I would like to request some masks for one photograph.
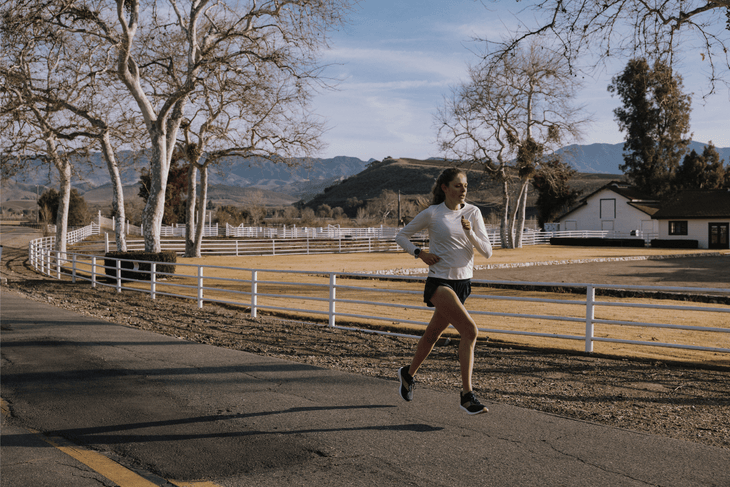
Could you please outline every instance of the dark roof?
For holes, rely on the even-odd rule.
[[[660,208],[659,202],[645,202],[637,203],[629,202],[629,205],[651,216],[658,212]]]
[[[607,184],[599,188],[583,198],[573,207],[563,214],[558,217],[557,220],[561,219],[580,208],[586,205],[588,200],[596,194],[604,190],[608,189],[629,200],[628,203],[639,210],[651,215],[655,212],[658,207],[658,200],[649,195],[640,192],[634,187],[626,183],[618,181],[612,181]]]
[[[649,201],[656,202],[657,199],[647,194],[640,192],[634,187],[624,183],[612,182],[600,189],[610,189],[616,193],[634,202],[643,201]]]
[[[657,219],[691,218],[700,219],[715,218],[730,219],[730,190],[686,190],[681,192],[666,203],[651,217]]]

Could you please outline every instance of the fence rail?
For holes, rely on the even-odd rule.
[[[237,256],[250,255],[315,254],[377,252],[396,251],[400,249],[393,239],[365,238],[341,238],[337,239],[317,238],[287,238],[285,239],[239,239],[217,240],[208,239],[201,242],[201,254],[214,255],[233,255]],[[185,251],[185,243],[181,240],[160,240],[162,250],[171,250],[181,254]],[[127,247],[129,251],[144,250],[144,240],[127,240]]]
[[[364,231],[351,233],[335,232],[328,233],[314,228],[289,229],[258,227],[241,227],[237,237],[231,237],[227,239],[204,239],[201,244],[201,254],[218,255],[265,255],[330,253],[396,251],[400,249],[395,242],[395,231],[384,232],[373,231],[368,235],[367,231],[380,229],[354,229]],[[599,236],[608,239],[607,232],[595,231],[566,231],[564,232],[528,232],[523,237],[523,246],[541,245],[550,244],[550,237],[576,237],[583,238]],[[182,254],[185,249],[184,241],[179,239],[161,239],[161,250],[171,250]],[[127,250],[144,250],[144,241],[138,239],[127,239]],[[489,231],[488,235],[493,246],[500,247],[501,241],[499,232]],[[428,242],[428,234],[424,231],[413,236],[412,241]]]
[[[157,263],[105,258],[96,255],[67,253],[65,259],[52,248],[52,237],[34,240],[30,245],[31,264],[40,272],[58,278],[89,281],[93,287],[108,286],[119,292],[142,292],[154,299],[162,295],[194,300],[201,309],[205,303],[224,303],[248,308],[253,318],[262,309],[311,319],[325,319],[330,327],[367,329],[378,323],[425,326],[433,309],[418,304],[422,295],[422,278],[387,276],[331,272],[268,270],[178,263],[175,275],[157,272]],[[474,280],[475,292],[470,298],[469,309],[473,316],[499,317],[500,328],[479,327],[481,332],[583,342],[584,352],[592,353],[596,342],[691,350],[725,354],[730,353],[730,305],[639,300],[627,298],[596,299],[596,289],[619,289],[636,291],[713,294],[726,304],[730,299],[730,290],[724,289],[603,285],[579,283],[541,283]],[[577,295],[522,293],[516,295],[497,286],[552,286],[582,289]],[[125,276],[127,268],[149,264],[149,271],[137,270],[142,279]],[[667,339],[645,339],[656,329]],[[702,325],[694,324],[699,314]],[[666,317],[664,322],[658,321],[658,317]]]

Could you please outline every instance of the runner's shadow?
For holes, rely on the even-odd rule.
[[[402,424],[300,429],[282,429],[278,427],[270,429],[245,429],[245,425],[239,426],[232,433],[225,423],[255,418],[295,413],[310,413],[318,411],[326,411],[393,408],[398,406],[388,405],[354,405],[356,406],[297,407],[284,410],[202,416],[198,417],[173,419],[84,428],[73,428],[46,432],[51,436],[58,436],[89,444],[116,444],[145,442],[190,440],[208,438],[228,438],[265,435],[292,435],[310,433],[365,431],[408,431],[421,433],[440,431],[444,428],[423,424]],[[213,426],[216,431],[206,431],[206,424]],[[225,431],[218,430],[222,427]],[[149,429],[158,430],[154,432]]]

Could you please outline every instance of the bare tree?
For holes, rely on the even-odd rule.
[[[391,190],[384,190],[379,196],[369,201],[366,208],[368,213],[374,220],[378,220],[384,223],[389,219],[397,219],[398,198],[398,194]]]
[[[326,41],[326,32],[341,22],[351,0],[265,0],[261,1],[199,0],[144,3],[140,0],[115,0],[113,11],[103,0],[68,0],[51,2],[47,19],[61,30],[102,38],[117,51],[116,71],[126,88],[135,100],[149,135],[151,188],[143,219],[146,251],[160,252],[160,229],[163,212],[166,181],[181,123],[186,117],[191,95],[205,85],[213,73],[222,66],[248,64],[252,66],[270,66],[303,78],[317,75],[315,56]]]
[[[2,106],[0,110],[0,150],[3,174],[9,174],[26,168],[39,160],[56,168],[59,178],[59,204],[56,222],[56,238],[55,249],[65,255],[71,194],[72,160],[79,160],[88,153],[87,141],[83,135],[83,123],[71,113],[67,112],[57,100],[63,98],[75,100],[79,95],[75,78],[69,79],[58,69],[69,55],[69,48],[64,38],[42,23],[22,21],[23,10],[16,11],[6,4],[2,10],[0,26],[2,38],[2,55],[0,67]]]
[[[581,107],[573,105],[572,101],[579,85],[575,77],[571,75],[568,64],[560,55],[534,41],[528,49],[516,51],[509,57],[492,56],[470,70],[469,80],[454,89],[437,114],[438,140],[444,153],[464,162],[481,166],[492,177],[501,182],[503,202],[501,221],[501,239],[503,247],[512,248],[521,247],[529,185],[544,155],[560,146],[567,139],[577,139],[580,134],[580,127],[588,120],[580,117]]]
[[[727,75],[730,70],[730,0],[538,0],[524,9],[535,12],[538,20],[536,25],[523,25],[514,38],[507,41],[496,41],[496,50],[505,55],[515,49],[527,39],[537,35],[549,35],[559,42],[563,54],[572,66],[577,65],[580,57],[588,54],[597,64],[615,57],[633,58],[645,56],[654,59],[663,59],[671,66],[678,53],[690,53],[706,63],[710,92],[714,91],[716,82],[721,80],[727,83]]]
[[[139,140],[140,126],[134,114],[120,109],[130,100],[124,100],[115,73],[110,70],[110,48],[95,37],[73,35],[73,33],[55,31],[50,24],[38,21],[37,5],[18,0],[4,3],[2,19],[7,33],[12,33],[6,55],[13,52],[23,53],[8,64],[6,75],[15,80],[25,78],[23,102],[53,107],[58,116],[74,120],[72,125],[67,125],[57,130],[57,135],[68,140],[87,139],[85,150],[90,150],[94,144],[100,149],[111,178],[113,190],[112,206],[116,221],[115,229],[117,250],[126,250],[124,198],[120,170],[115,148],[123,144],[130,148]],[[41,61],[48,81],[40,84],[37,78]],[[28,62],[31,51],[36,60],[32,63]]]
[[[196,108],[191,120],[185,120],[182,125],[182,140],[177,143],[189,166],[188,179],[186,256],[199,258],[203,232],[203,224],[195,225],[195,221],[203,222],[207,199],[208,167],[223,162],[233,157],[262,157],[271,161],[291,165],[297,160],[293,156],[310,156],[321,148],[320,137],[324,129],[323,124],[311,114],[309,107],[311,91],[307,80],[292,76],[286,71],[267,69],[269,66],[252,66],[248,64],[220,66],[201,89],[191,96],[191,105]],[[199,199],[197,193],[196,174],[199,170],[201,179]]]

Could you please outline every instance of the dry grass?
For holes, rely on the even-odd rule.
[[[384,253],[336,254],[266,256],[245,257],[225,256],[206,257],[198,259],[179,258],[178,263],[261,269],[294,270],[310,271],[314,269],[326,272],[371,272],[381,270],[426,268],[425,264],[402,252],[387,252]],[[488,260],[477,254],[475,260],[475,266],[532,262],[576,261],[591,259],[656,255],[676,255],[712,253],[717,251],[703,250],[627,248],[596,248],[540,245],[514,249],[495,249],[493,256]]]
[[[258,292],[271,295],[258,297],[257,305],[263,309],[298,309],[307,311],[279,311],[283,314],[307,320],[322,321],[328,319],[328,278],[310,272],[364,272],[423,267],[423,263],[401,253],[307,255],[287,256],[180,258],[179,264],[205,264],[205,299],[223,301],[249,307],[252,271],[229,268],[258,269]],[[577,351],[584,351],[584,341],[497,333],[493,330],[527,331],[560,335],[585,336],[585,305],[566,303],[572,300],[585,302],[585,295],[560,294],[486,288],[475,288],[468,304],[479,326],[491,330],[482,334],[506,344]],[[338,325],[397,330],[406,333],[418,333],[424,326],[407,322],[427,323],[433,310],[423,307],[421,302],[422,282],[376,281],[338,277],[337,300],[365,301],[382,304],[337,302],[337,313],[353,316],[337,316]],[[685,250],[614,248],[586,248],[537,246],[513,250],[498,249],[489,261],[478,255],[475,265],[531,262],[564,261],[650,255],[675,255],[691,253]],[[676,343],[730,349],[730,334],[638,326],[595,324],[595,337],[662,343]],[[726,313],[598,306],[595,312],[596,319],[724,328],[730,328]],[[594,352],[614,355],[730,365],[728,354],[618,343],[594,342]],[[179,265],[174,279],[157,283],[157,291],[196,296],[194,287],[181,288],[177,285],[195,286],[194,267]],[[603,302],[637,303],[655,305],[686,305],[686,303],[654,299],[598,298]],[[484,314],[479,313],[513,313],[578,318],[578,322],[540,318],[532,319]],[[556,303],[505,300],[498,297],[560,300]],[[356,315],[380,315],[384,320],[367,319]],[[696,307],[730,308],[722,305],[695,304]],[[283,271],[307,271],[302,273],[263,272],[264,269]],[[149,284],[129,285],[139,289],[149,289]],[[701,255],[710,251],[692,251]],[[477,295],[490,297],[479,300]]]

